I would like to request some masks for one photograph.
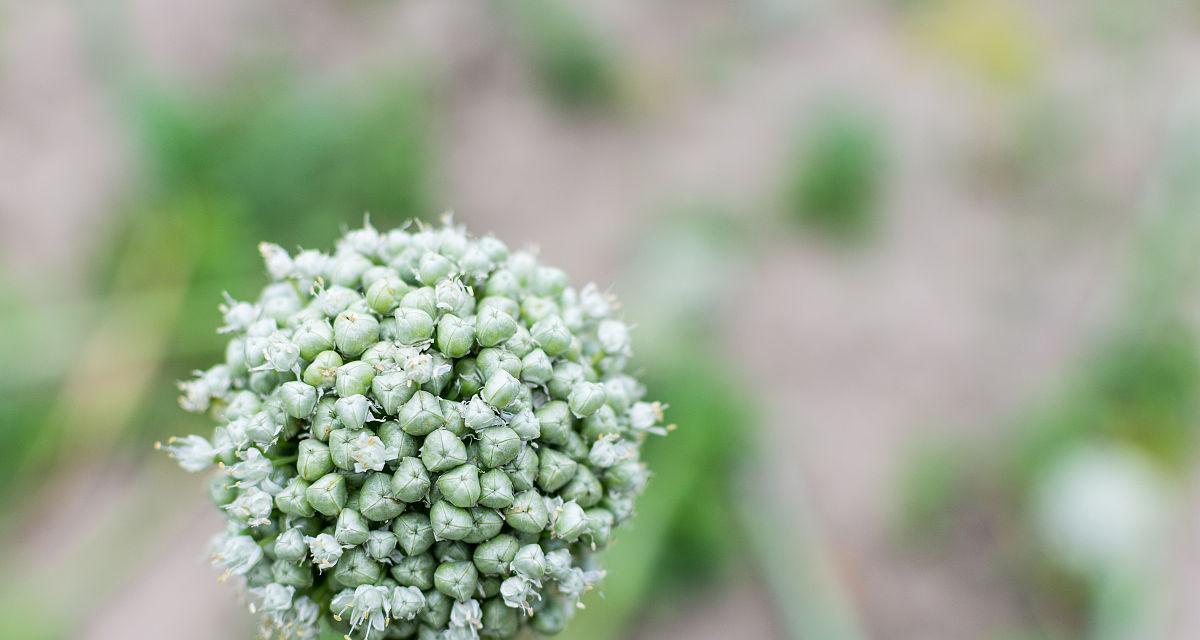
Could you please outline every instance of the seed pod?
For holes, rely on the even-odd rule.
[[[481,574],[491,576],[506,575],[509,569],[509,564],[514,560],[519,546],[515,538],[506,534],[501,534],[475,547],[472,560]]]
[[[367,305],[375,312],[382,315],[390,313],[398,306],[404,294],[408,292],[409,288],[399,277],[392,275],[386,275],[376,280],[368,286],[366,296]]]
[[[395,534],[390,531],[384,530],[373,530],[369,534],[365,547],[368,553],[373,559],[381,561],[387,559],[393,552],[397,545],[397,538]]]
[[[349,587],[354,587],[376,583],[383,575],[383,567],[368,555],[365,549],[356,547],[346,551],[338,562],[333,572],[333,577],[340,583]]]
[[[445,424],[445,417],[442,413],[440,400],[434,395],[424,391],[417,391],[408,402],[401,407],[397,417],[402,429],[413,436],[426,436]]]
[[[312,362],[304,371],[302,379],[305,383],[320,389],[332,389],[335,383],[337,370],[343,365],[343,360],[340,354],[334,351],[322,351],[316,355]]]
[[[481,491],[477,466],[470,464],[464,464],[447,471],[440,476],[437,481],[437,488],[445,500],[458,507],[467,508],[477,504]]]
[[[424,590],[433,588],[433,575],[437,565],[432,555],[425,553],[408,556],[394,562],[390,570],[391,577],[400,585],[414,587]]]
[[[493,597],[485,601],[482,606],[482,632],[488,636],[506,638],[514,636],[519,629],[520,619],[518,611],[507,606],[501,598]]]
[[[348,429],[355,430],[363,429],[367,421],[375,419],[372,414],[369,400],[364,395],[352,395],[339,398],[335,403],[335,413],[340,423]]]
[[[519,393],[520,383],[512,374],[504,370],[499,370],[489,378],[480,394],[481,398],[489,405],[497,409],[503,409],[511,405]]]
[[[428,493],[431,483],[429,473],[419,458],[409,456],[401,459],[391,480],[391,492],[399,499],[410,503],[419,501],[424,499]]]
[[[540,439],[548,444],[561,445],[565,443],[573,426],[573,419],[567,403],[557,400],[546,403],[534,412],[539,424]]]
[[[513,336],[517,331],[517,324],[513,317],[494,306],[481,310],[476,320],[476,340],[480,346],[489,347],[499,345]]]
[[[514,530],[525,533],[537,533],[545,529],[549,522],[549,515],[541,495],[530,489],[517,495],[512,506],[505,510],[504,515],[506,521]]]
[[[404,554],[410,556],[422,554],[434,544],[434,537],[429,518],[427,514],[419,512],[407,512],[394,519],[392,526],[392,531],[396,536],[399,547],[403,550]]]
[[[606,395],[603,385],[589,382],[580,382],[573,387],[569,395],[569,408],[576,417],[583,418],[595,414],[605,403]]]
[[[555,492],[571,480],[576,473],[578,466],[576,462],[565,455],[548,447],[541,450],[537,483],[540,488],[548,492]]]
[[[308,549],[304,540],[304,536],[299,528],[290,528],[279,535],[276,539],[274,546],[274,551],[275,557],[285,561],[294,562],[301,560],[307,555]]]
[[[285,410],[289,416],[299,419],[307,418],[315,408],[317,400],[316,389],[302,381],[290,381],[281,385],[279,392],[281,401]]]
[[[549,315],[537,321],[530,329],[531,335],[540,348],[549,356],[555,357],[564,353],[570,346],[572,335],[563,323],[561,318],[556,315]]]
[[[470,511],[473,519],[473,529],[462,541],[471,544],[478,544],[490,539],[500,533],[504,525],[503,516],[496,510],[483,507],[472,507]]]
[[[465,318],[473,314],[476,302],[474,297],[461,282],[454,280],[445,280],[440,282],[434,287],[436,304],[440,311]]]
[[[474,327],[472,323],[457,316],[449,313],[440,318],[437,325],[436,345],[439,351],[450,357],[456,358],[464,356],[471,351],[474,341]]]
[[[313,509],[326,516],[335,516],[341,511],[347,500],[347,492],[345,478],[338,473],[334,472],[326,475],[313,482],[305,491],[305,496]]]
[[[419,446],[416,437],[404,432],[396,421],[385,421],[376,429],[376,433],[386,446],[397,450],[397,458],[409,457],[417,455]]]
[[[436,539],[445,540],[461,540],[471,533],[474,521],[469,511],[463,508],[457,507],[444,500],[439,500],[431,506],[429,514],[432,529]]]
[[[515,431],[508,427],[501,426],[485,429],[479,432],[478,448],[480,464],[485,468],[492,468],[499,467],[515,459],[522,445],[521,440]]]
[[[370,529],[366,521],[358,511],[346,507],[338,515],[334,536],[337,541],[344,546],[356,546],[368,541]]]
[[[371,473],[367,478],[358,494],[359,502],[359,510],[364,517],[372,521],[381,522],[390,520],[401,514],[406,508],[405,503],[391,495],[391,479],[387,474],[379,473]]]
[[[461,440],[445,429],[438,429],[428,435],[421,448],[421,460],[427,470],[434,472],[443,472],[466,462],[468,458],[466,449]]]
[[[506,371],[515,378],[521,375],[522,362],[520,358],[506,349],[498,347],[491,347],[480,350],[476,359],[476,363],[483,381],[488,381],[500,371]]]
[[[467,561],[442,563],[435,571],[434,584],[438,591],[459,601],[464,601],[470,598],[478,583],[478,573],[473,563]]]
[[[376,374],[375,367],[365,362],[361,360],[347,363],[338,368],[335,375],[335,391],[342,398],[358,395],[365,395],[371,387],[372,382]]]
[[[403,371],[393,371],[374,376],[371,385],[371,394],[383,409],[384,413],[388,415],[397,415],[401,407],[413,397],[417,390],[416,385],[412,384]]]
[[[514,491],[513,484],[507,473],[500,469],[491,469],[483,474],[480,478],[481,493],[478,501],[481,506],[497,509],[503,509],[512,505],[514,498]]]

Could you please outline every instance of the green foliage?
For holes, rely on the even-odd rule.
[[[568,3],[556,0],[513,0],[510,7],[520,48],[543,91],[558,105],[570,109],[603,107],[612,104],[618,97],[618,76],[614,56],[607,43],[588,20],[574,11]]]
[[[852,103],[834,103],[819,111],[800,139],[786,174],[782,197],[784,210],[798,220],[835,239],[843,241],[858,240],[868,234],[876,224],[876,216],[885,184],[887,166],[883,126],[873,114]]]

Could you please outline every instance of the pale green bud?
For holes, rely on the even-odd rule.
[[[337,371],[343,364],[343,358],[336,351],[323,351],[318,354],[304,371],[302,378],[304,382],[314,387],[322,389],[332,389],[335,383]]]
[[[315,408],[317,400],[316,388],[301,381],[290,381],[281,385],[279,392],[280,400],[287,414],[294,418],[300,419],[307,418]]]
[[[510,535],[502,534],[480,544],[474,549],[472,561],[481,574],[491,576],[504,575],[508,573],[509,565],[515,557],[519,546],[515,538]]]
[[[535,415],[539,423],[540,437],[541,441],[555,445],[562,445],[567,441],[568,435],[572,431],[574,421],[567,403],[556,400],[546,403],[535,411]]]
[[[485,286],[485,291],[488,296],[499,296],[511,298],[518,298],[521,292],[521,285],[516,275],[507,269],[498,269],[491,274]]]
[[[550,358],[544,351],[539,348],[531,351],[521,359],[521,378],[523,381],[535,384],[545,384],[551,379],[553,372],[553,367]]]
[[[340,583],[348,587],[374,584],[383,576],[383,568],[377,561],[373,560],[363,548],[357,547],[346,551],[338,562],[333,572],[333,577]]]
[[[484,381],[476,363],[476,358],[461,358],[455,362],[453,371],[454,377],[454,383],[457,389],[457,396],[461,398],[473,396],[481,389]]]
[[[365,543],[369,537],[370,529],[366,521],[358,511],[346,507],[338,515],[334,536],[339,543],[345,546],[356,546]]]
[[[537,483],[539,487],[548,492],[557,491],[573,478],[579,465],[572,459],[556,450],[547,447],[541,449]]]
[[[299,528],[290,528],[279,535],[276,539],[274,546],[274,553],[277,558],[291,562],[295,562],[304,559],[308,552],[308,548],[304,540],[304,536]]]
[[[478,584],[478,572],[473,563],[466,561],[442,563],[435,571],[434,578],[435,587],[444,594],[460,601],[470,599]]]
[[[443,498],[455,506],[464,508],[474,506],[478,501],[481,492],[478,470],[476,466],[471,464],[464,464],[447,471],[440,476],[437,481],[437,487]]]
[[[271,566],[272,581],[277,584],[301,589],[311,587],[314,581],[310,564],[278,559]]]
[[[479,504],[483,506],[498,509],[503,509],[512,505],[514,498],[514,491],[513,484],[507,473],[500,469],[491,469],[483,474],[480,478],[481,493],[479,499]]]
[[[418,512],[408,512],[397,517],[392,523],[392,532],[396,535],[399,546],[407,556],[416,556],[424,553],[432,547],[435,541],[429,517],[427,514]]]
[[[479,432],[478,449],[479,460],[481,465],[486,468],[500,467],[515,459],[522,445],[520,437],[513,429],[503,426],[498,426],[485,429]]]
[[[358,395],[365,395],[371,387],[372,382],[376,374],[376,369],[366,362],[360,360],[347,363],[338,368],[335,375],[335,388],[337,395],[343,398]]]
[[[398,371],[394,371],[374,376],[371,385],[372,397],[379,403],[386,415],[397,415],[403,405],[410,400],[417,391],[417,386],[411,383],[405,373]]]
[[[433,577],[437,564],[432,555],[425,553],[410,555],[394,562],[390,572],[393,579],[402,586],[409,586],[424,590],[433,589]]]
[[[443,416],[447,419],[444,428],[460,438],[466,435],[468,431],[464,421],[463,412],[459,403],[448,400],[442,399],[441,405]]]
[[[436,502],[431,506],[429,516],[435,538],[443,540],[461,540],[470,534],[474,523],[471,513],[467,510],[456,506],[444,500]]]
[[[438,429],[428,435],[421,448],[421,459],[424,465],[429,471],[438,472],[445,471],[467,462],[467,454],[466,447],[458,437],[444,429]]]
[[[335,516],[341,511],[347,500],[347,490],[344,476],[334,472],[326,475],[313,482],[305,491],[305,496],[312,508],[326,516]]]
[[[398,458],[416,456],[420,447],[416,437],[404,432],[397,421],[384,421],[375,431],[387,448],[396,450]]]
[[[520,377],[522,363],[521,359],[503,347],[491,347],[480,350],[476,362],[482,378],[485,382],[490,379],[501,370],[506,371],[514,377]]]
[[[549,524],[549,515],[543,497],[532,489],[521,493],[516,496],[513,505],[505,510],[504,517],[509,526],[514,530],[525,533],[538,533],[544,530]]]
[[[605,388],[602,384],[587,382],[580,382],[573,387],[569,395],[569,408],[576,417],[582,418],[593,415],[604,405],[606,398]]]
[[[334,348],[334,338],[332,326],[324,319],[310,319],[300,324],[291,339],[299,349],[300,356],[307,360],[312,360],[320,353]]]
[[[493,597],[485,601],[482,606],[482,633],[489,637],[507,638],[517,635],[521,619],[518,610],[507,606],[501,598]]]
[[[449,622],[452,606],[454,602],[453,598],[436,589],[425,592],[426,600],[426,609],[420,613],[419,618],[429,627],[422,627],[434,630],[445,628]],[[433,632],[433,638],[438,638],[437,633]],[[426,640],[426,638],[418,637],[418,640]]]
[[[390,275],[376,280],[367,288],[366,300],[369,307],[378,314],[385,315],[393,311],[399,304],[404,294],[408,293],[409,287],[398,276]]]
[[[473,530],[466,536],[462,541],[470,544],[479,544],[494,537],[500,533],[504,526],[503,516],[496,510],[483,507],[472,507],[470,511],[473,519]]]
[[[393,495],[402,500],[410,503],[422,500],[427,496],[431,484],[430,475],[419,458],[409,456],[401,459],[391,481],[391,488]]]
[[[545,557],[542,547],[537,544],[529,544],[519,548],[510,563],[511,570],[523,577],[533,581],[541,580],[545,572]]]
[[[588,520],[583,508],[573,501],[567,501],[561,508],[554,519],[554,536],[566,542],[574,542],[588,530]]]
[[[310,422],[310,430],[313,436],[322,441],[328,440],[330,432],[339,426],[336,416],[336,400],[332,397],[327,396],[319,400],[314,411],[313,417]]]
[[[476,340],[482,347],[491,347],[501,344],[513,336],[517,331],[517,324],[513,317],[495,307],[490,307],[481,311],[476,319]]]
[[[541,429],[540,422],[533,411],[528,409],[525,409],[513,415],[509,420],[508,425],[523,441],[530,441],[539,438],[541,434]]]
[[[391,614],[394,620],[401,621],[413,620],[426,606],[425,596],[420,589],[411,586],[395,587],[391,602]]]
[[[398,420],[402,429],[409,434],[416,436],[428,435],[446,423],[445,417],[442,413],[440,399],[425,391],[418,391],[399,409]]]
[[[306,491],[310,487],[309,483],[300,478],[293,478],[284,489],[275,495],[274,500],[275,506],[284,514],[295,516],[310,516],[314,514],[314,509],[306,498]]]
[[[437,349],[447,356],[455,358],[464,356],[470,352],[474,342],[474,325],[469,321],[452,314],[446,314],[438,322],[436,343]]]
[[[533,487],[538,475],[540,463],[538,454],[532,448],[527,446],[521,449],[517,457],[510,464],[503,466],[512,481],[515,491],[526,491]]]
[[[531,335],[544,352],[551,357],[557,356],[567,351],[570,347],[572,335],[558,315],[548,315],[535,323],[530,330]]]
[[[378,341],[379,335],[379,322],[370,314],[348,310],[339,313],[334,322],[334,336],[338,351],[345,356],[356,357],[363,353],[368,347]]]
[[[565,500],[578,502],[585,509],[598,504],[603,497],[603,486],[593,472],[585,465],[579,465],[574,476],[559,492],[561,497]]]
[[[301,478],[309,482],[314,482],[334,469],[333,463],[328,445],[316,439],[308,439],[300,441],[296,466]]]
[[[434,322],[432,316],[424,310],[419,308],[401,307],[395,311],[394,317],[396,321],[396,341],[405,345],[415,345],[427,341],[432,337],[434,329]]]
[[[411,290],[401,300],[401,308],[414,309],[422,311],[431,319],[436,319],[440,314],[437,306],[437,302],[435,290],[431,287],[427,286]],[[432,334],[432,322],[431,320],[430,330]]]
[[[448,277],[454,272],[454,264],[446,257],[434,252],[428,252],[421,257],[416,270],[416,277],[423,284],[431,286]]]
[[[359,510],[364,517],[372,521],[381,522],[390,520],[401,514],[406,508],[405,503],[392,495],[391,488],[391,477],[383,473],[371,473],[367,478],[358,494],[359,504]]]
[[[517,398],[520,388],[520,382],[508,372],[503,369],[493,374],[488,380],[480,394],[483,400],[494,408],[503,409],[509,406]]]

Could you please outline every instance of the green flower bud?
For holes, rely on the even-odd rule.
[[[588,531],[588,520],[583,508],[573,501],[565,502],[554,520],[554,536],[566,542],[574,542],[582,535]]]
[[[311,564],[279,559],[271,565],[272,580],[276,583],[301,589],[311,587],[314,581]]]
[[[542,496],[535,491],[529,490],[517,495],[512,506],[505,510],[504,515],[506,521],[511,528],[517,531],[525,533],[537,533],[542,531],[549,525],[549,514]]]
[[[291,562],[295,562],[304,559],[309,551],[304,539],[304,535],[299,528],[290,528],[279,535],[276,539],[274,546],[274,554],[278,559]]]
[[[441,629],[446,627],[449,621],[452,607],[454,600],[437,589],[425,591],[426,608],[417,616],[432,629]],[[418,640],[426,640],[419,637]],[[438,637],[435,632],[434,637]]]
[[[305,491],[305,496],[312,508],[323,515],[332,517],[337,515],[346,503],[347,493],[345,478],[338,473],[334,472],[321,477],[310,485]]]
[[[586,534],[590,539],[594,547],[601,548],[607,545],[611,539],[612,530],[615,525],[615,520],[613,514],[608,510],[601,508],[592,508],[585,511],[588,522],[588,529]]]
[[[558,400],[548,402],[534,412],[539,422],[540,438],[543,442],[555,445],[562,445],[567,441],[568,435],[573,427],[573,419],[568,404]]]
[[[470,510],[474,522],[472,531],[462,541],[471,544],[479,544],[494,537],[500,533],[504,525],[504,520],[501,514],[495,510],[482,507],[474,507]]]
[[[520,314],[520,308],[519,303],[511,298],[500,296],[486,296],[478,303],[476,313],[481,316],[487,309],[493,309],[505,314],[511,318],[517,318]]]
[[[394,371],[381,374],[374,377],[371,384],[372,397],[378,402],[387,415],[397,415],[401,407],[413,397],[417,391],[417,386],[411,383],[405,373],[400,371]]]
[[[463,414],[459,403],[443,399],[441,402],[442,413],[446,419],[446,423],[444,428],[460,438],[466,435],[468,431],[465,425]]]
[[[337,468],[351,472],[354,468],[355,463],[351,456],[351,449],[349,443],[355,436],[357,432],[346,428],[339,428],[330,432],[328,442],[332,461]]]
[[[253,392],[264,396],[270,394],[280,382],[280,376],[278,372],[265,370],[257,370],[251,372],[249,376],[249,388]]]
[[[383,473],[371,473],[367,478],[358,494],[359,500],[359,509],[363,516],[372,521],[381,522],[390,520],[401,514],[406,508],[405,503],[392,495],[391,490],[391,477]]]
[[[519,546],[515,538],[511,535],[501,534],[475,547],[473,554],[473,562],[481,574],[490,576],[507,575],[510,563],[514,560]]]
[[[483,401],[481,397],[476,396],[466,403],[465,407],[462,412],[465,427],[473,431],[477,431],[503,423],[494,410]]]
[[[435,285],[435,296],[437,307],[444,312],[464,318],[473,315],[476,303],[474,296],[461,282],[453,280],[445,280]]]
[[[481,577],[478,592],[482,598],[486,599],[493,598],[499,594],[501,581],[498,577]]]
[[[438,429],[428,435],[421,448],[421,459],[426,469],[433,472],[442,472],[467,462],[467,451],[461,440],[445,429]]]
[[[559,492],[561,497],[565,500],[578,502],[585,509],[598,504],[603,497],[603,487],[592,471],[585,465],[580,464],[577,468],[575,475]]]
[[[436,560],[440,563],[471,560],[472,552],[471,546],[462,541],[442,540],[435,544],[432,552]]]
[[[478,443],[480,464],[486,468],[492,468],[499,467],[515,459],[522,445],[521,440],[515,431],[508,427],[501,426],[480,430]]]
[[[569,395],[569,407],[572,413],[577,417],[583,418],[594,414],[604,405],[606,398],[604,386],[596,383],[586,382],[580,382],[573,387]]]
[[[431,315],[422,309],[402,307],[395,311],[396,329],[397,334],[396,341],[405,345],[415,345],[429,340],[433,336],[434,324]]]
[[[545,557],[542,547],[537,544],[529,544],[519,548],[510,563],[510,568],[518,575],[530,580],[536,581],[541,580],[545,572]]]
[[[536,609],[534,614],[530,619],[530,624],[534,630],[543,635],[555,635],[563,631],[573,612],[573,606],[559,598],[549,597],[542,601],[540,607]]]
[[[437,564],[432,555],[425,553],[405,557],[395,562],[390,571],[391,576],[399,584],[403,586],[410,586],[425,590],[431,589],[433,585],[433,577]]]
[[[549,357],[542,349],[534,349],[522,358],[521,363],[521,377],[522,381],[534,384],[545,384],[550,380],[553,373],[553,367]]]
[[[509,406],[517,397],[520,387],[520,383],[511,373],[501,369],[490,377],[481,392],[482,399],[488,404],[498,409],[503,409]]]
[[[417,391],[408,402],[401,407],[397,417],[402,429],[409,434],[416,436],[423,436],[428,435],[444,425],[446,421],[441,409],[440,399],[426,391]]]
[[[367,421],[374,419],[371,413],[369,400],[364,395],[352,395],[339,398],[335,403],[335,414],[342,425],[351,430],[359,430],[363,428]]]
[[[552,298],[561,295],[569,284],[569,279],[566,273],[560,269],[540,265],[536,270],[530,284],[532,290],[538,295]]]
[[[483,474],[480,478],[480,484],[481,490],[478,502],[481,506],[498,509],[503,509],[512,505],[514,498],[514,491],[513,484],[507,473],[500,469],[491,469]]]
[[[321,441],[327,441],[331,432],[339,426],[336,416],[336,400],[331,397],[324,397],[318,401],[313,416],[310,421],[310,432],[313,437]]]
[[[507,607],[501,598],[493,597],[485,601],[482,606],[482,632],[485,636],[501,638],[507,638],[515,636],[519,628],[520,618],[517,609]]]
[[[556,450],[546,447],[541,450],[537,483],[540,488],[548,492],[556,491],[568,483],[575,475],[579,465],[573,460]]]
[[[231,479],[225,473],[218,473],[212,477],[208,485],[210,499],[218,506],[226,506],[236,498],[238,493]]]
[[[331,471],[334,467],[329,448],[326,444],[314,439],[300,441],[297,462],[297,469],[301,478],[309,482],[314,482]]]
[[[409,456],[401,459],[391,480],[391,493],[399,499],[410,503],[422,500],[427,496],[431,483],[429,473],[419,458]]]
[[[483,380],[476,364],[476,359],[467,357],[456,361],[453,368],[454,384],[457,389],[457,396],[461,398],[473,396],[482,388]]]
[[[470,599],[478,584],[478,571],[470,561],[441,563],[434,572],[434,584],[438,591],[457,600],[462,601]]]
[[[604,484],[611,489],[637,492],[644,486],[647,478],[644,465],[636,460],[623,460],[604,472]]]
[[[522,303],[522,317],[529,323],[535,323],[547,317],[556,316],[559,310],[558,305],[553,301],[543,297],[535,296],[526,296]]]
[[[517,324],[513,317],[494,307],[490,307],[481,311],[476,320],[476,340],[480,346],[489,347],[499,345],[513,336],[517,331]]]
[[[384,421],[376,430],[377,435],[388,449],[396,449],[398,458],[408,457],[417,455],[419,446],[417,438],[403,431],[397,421]]]
[[[334,285],[346,287],[357,286],[364,272],[372,267],[373,263],[362,255],[355,253],[347,253],[336,257],[330,271],[330,278]]]
[[[482,380],[486,382],[502,370],[506,371],[515,378],[520,376],[522,363],[521,359],[504,348],[491,347],[480,350],[476,359],[476,363],[481,375]]]
[[[358,547],[348,550],[344,553],[334,569],[333,576],[339,583],[348,587],[356,587],[362,585],[374,584],[383,576],[383,569],[381,565],[370,557],[364,548]]]
[[[363,353],[368,347],[379,340],[379,322],[370,314],[347,310],[338,314],[333,325],[335,343],[339,352],[345,356],[356,357]]]
[[[453,371],[453,364],[451,360],[448,360],[441,354],[435,351],[431,353],[431,367],[433,371],[433,375],[426,383],[422,384],[422,390],[426,391],[432,394],[442,396],[444,392],[454,376]]]
[[[396,535],[398,543],[405,555],[412,556],[423,554],[435,543],[434,536],[428,514],[417,512],[408,512],[396,518],[392,525],[392,532]]]
[[[315,388],[301,381],[290,381],[281,385],[279,392],[280,400],[285,410],[289,416],[299,419],[307,418],[315,408],[317,400],[317,396]]]
[[[285,489],[279,492],[274,499],[275,506],[284,514],[295,516],[310,516],[314,514],[314,508],[306,498],[306,491],[310,487],[309,483],[299,478],[293,478]]]
[[[379,265],[373,265],[364,272],[360,280],[361,289],[368,291],[378,282],[387,278],[399,278],[398,274],[393,268]],[[408,286],[401,281],[406,291]]]
[[[610,406],[606,405],[601,407],[593,414],[583,420],[581,432],[586,438],[592,441],[599,440],[610,434],[621,434],[621,429],[617,421],[615,412]]]
[[[375,530],[370,532],[365,547],[368,553],[373,559],[382,561],[389,558],[397,546],[397,539],[394,533],[384,530]]]
[[[430,328],[430,334],[432,334],[432,320],[437,318],[440,314],[437,306],[437,302],[435,290],[429,286],[414,289],[405,294],[401,301],[401,308],[414,309],[422,311],[431,319]]]
[[[464,464],[447,471],[440,476],[437,481],[437,487],[443,498],[455,506],[464,508],[474,506],[478,501],[481,492],[478,470],[474,464]]]
[[[303,382],[320,389],[333,389],[338,368],[343,365],[343,360],[340,354],[334,351],[324,351],[317,354],[310,365],[305,370],[302,377]]]
[[[416,278],[423,284],[431,286],[448,277],[455,269],[454,264],[446,257],[434,252],[428,252],[421,257],[416,270]]]
[[[558,315],[548,315],[535,323],[530,329],[531,336],[547,355],[553,357],[560,355],[567,351],[570,346],[572,335]]]
[[[471,513],[463,508],[457,507],[444,500],[439,500],[431,506],[429,514],[431,525],[435,538],[442,540],[461,540],[470,534],[474,523]]]
[[[342,398],[357,395],[365,395],[371,387],[372,382],[376,374],[375,368],[371,365],[360,360],[347,363],[337,369],[335,376],[335,391]]]
[[[507,269],[498,269],[492,273],[487,282],[484,289],[488,296],[498,296],[510,298],[517,298],[521,290],[521,286],[517,276]]]
[[[353,509],[345,508],[338,515],[334,536],[337,541],[344,546],[357,546],[367,541],[370,531],[369,526],[361,514]]]
[[[540,422],[533,411],[528,409],[524,409],[514,414],[509,420],[508,425],[518,436],[522,441],[531,441],[539,438],[541,434]]]
[[[511,480],[515,490],[520,491],[526,491],[533,487],[538,475],[540,462],[539,457],[534,451],[532,447],[524,447],[518,454],[516,459],[504,467]]]
[[[301,323],[292,337],[293,343],[297,345],[302,358],[311,361],[315,359],[318,354],[334,348],[334,335],[332,326],[325,320],[310,319]]]
[[[448,356],[455,358],[462,357],[470,352],[474,342],[474,325],[470,322],[452,314],[445,314],[438,322],[436,344],[439,351]]]
[[[382,315],[388,314],[398,306],[404,294],[408,292],[409,288],[398,276],[386,276],[373,282],[367,290],[366,299],[368,306],[375,312]]]

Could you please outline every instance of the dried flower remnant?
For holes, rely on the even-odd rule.
[[[645,437],[665,433],[662,404],[643,400],[643,386],[623,371],[631,355],[628,326],[612,315],[617,305],[594,285],[573,289],[565,273],[490,237],[474,238],[449,224],[379,232],[368,224],[338,239],[332,255],[309,249],[293,254],[273,243],[259,245],[271,281],[253,303],[225,297],[219,331],[231,338],[225,361],[180,384],[182,408],[214,417],[213,435],[173,438],[161,447],[190,473],[217,467],[209,492],[228,518],[228,527],[212,543],[212,560],[242,588],[265,637],[315,638],[324,623],[353,638],[514,638],[529,629],[544,635],[562,630],[585,594],[604,577],[595,555],[629,517],[649,474],[638,455]]]

